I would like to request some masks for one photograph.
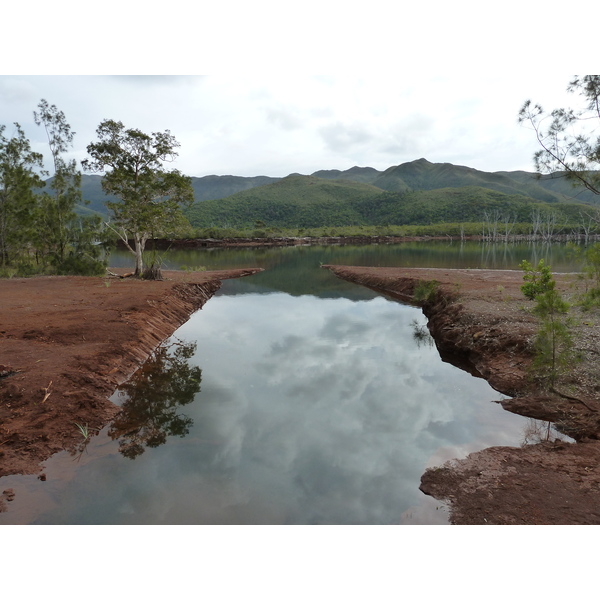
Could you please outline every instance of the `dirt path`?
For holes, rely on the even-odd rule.
[[[0,280],[0,475],[40,472],[40,463],[56,452],[75,446],[82,438],[75,423],[86,424],[91,428],[100,428],[111,420],[120,409],[108,399],[117,386],[124,381],[143,363],[154,348],[167,338],[213,295],[225,279],[250,275],[262,269],[237,270],[189,273],[179,272],[164,272],[165,281],[142,281],[131,278],[49,277]],[[0,511],[3,496],[0,479]]]
[[[576,439],[577,443],[547,442],[516,448],[490,448],[428,471],[422,476],[421,491],[450,504],[452,522],[458,524],[600,524],[600,406],[598,373],[598,357],[600,350],[600,316],[597,311],[579,312],[573,330],[577,350],[582,358],[560,382],[555,393],[545,389],[529,375],[533,355],[532,342],[536,329],[536,320],[529,311],[531,304],[521,295],[522,273],[515,271],[424,269],[327,266],[338,276],[408,302],[415,302],[415,290],[420,282],[438,281],[438,292],[420,304],[429,320],[428,326],[443,359],[487,380],[495,389],[513,398],[502,402],[504,408],[521,415],[554,423],[558,430]],[[556,275],[557,285],[567,299],[577,294],[578,279],[571,275]]]

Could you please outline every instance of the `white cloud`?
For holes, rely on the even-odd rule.
[[[523,101],[530,98],[552,108],[576,100],[564,91],[571,75],[537,78],[523,71],[519,75],[495,74],[489,77],[465,72],[461,75],[393,74],[317,76],[297,75],[119,76],[0,76],[0,124],[21,123],[37,150],[47,152],[44,134],[33,122],[32,114],[42,97],[63,111],[76,134],[72,156],[80,160],[86,157],[86,146],[95,139],[95,129],[103,119],[121,120],[126,126],[150,132],[169,129],[182,145],[175,166],[191,176],[216,174],[284,176],[292,172],[309,173],[322,169],[346,169],[356,165],[382,169],[423,157],[433,162],[454,162],[487,171],[533,169],[532,156],[537,148],[533,133],[517,123],[517,113]]]

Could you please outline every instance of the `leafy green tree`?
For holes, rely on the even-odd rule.
[[[8,139],[4,134],[6,127],[0,125],[0,266],[6,266],[25,254],[33,237],[36,200],[35,189],[43,187],[44,183],[35,170],[43,167],[43,158],[41,154],[32,151],[30,144],[19,124],[15,123],[15,134]]]
[[[531,100],[526,100],[519,113],[519,123],[527,122],[532,126],[541,149],[534,154],[534,163],[539,174],[561,172],[576,185],[582,185],[595,194],[600,194],[600,137],[595,137],[594,130],[600,119],[600,75],[575,76],[567,87],[567,91],[577,94],[582,98],[583,104],[579,109],[565,108],[557,108],[548,113],[538,104],[532,105]]]
[[[42,253],[45,258],[49,258],[53,264],[58,265],[62,263],[68,251],[68,230],[75,216],[74,208],[77,203],[81,203],[81,173],[77,171],[75,160],[67,161],[62,157],[71,146],[75,134],[66,120],[64,113],[54,105],[50,105],[43,98],[38,105],[39,112],[34,111],[34,121],[39,126],[43,126],[47,134],[53,165],[53,176],[50,183],[51,193],[45,193],[42,197],[39,218],[39,245],[43,249]]]
[[[114,216],[110,226],[116,231],[126,246],[135,255],[135,276],[160,279],[160,269],[153,265],[144,268],[144,252],[147,240],[157,237],[172,234],[187,223],[181,211],[181,206],[190,206],[194,199],[191,179],[176,170],[166,171],[163,163],[174,161],[177,155],[176,150],[180,145],[167,129],[164,133],[147,134],[137,129],[126,129],[121,121],[104,120],[96,130],[99,141],[89,144],[87,150],[92,159],[83,161],[84,168],[90,172],[105,173],[102,182],[103,191],[117,197],[121,201],[105,203]]]
[[[64,155],[72,145],[74,134],[63,112],[42,98],[38,106],[39,112],[34,111],[34,121],[39,126],[43,126],[47,134],[53,167],[53,175],[49,186],[51,191],[42,195],[38,214],[37,243],[43,263],[47,261],[56,268],[59,273],[69,273],[100,274],[104,269],[104,264],[100,259],[100,247],[95,243],[100,235],[100,219],[83,219],[78,217],[75,211],[76,205],[83,204],[81,188],[81,175],[75,160],[65,160]]]

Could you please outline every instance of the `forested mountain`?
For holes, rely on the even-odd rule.
[[[199,178],[192,177],[192,186],[194,190],[194,195],[197,202],[208,200],[224,198],[238,192],[280,181],[276,178],[264,176],[252,177],[222,176],[211,175]],[[106,214],[106,208],[103,203],[107,200],[117,200],[104,194],[101,185],[102,175],[87,175],[83,174],[82,179],[82,190],[83,198],[89,202],[87,209]]]
[[[478,186],[508,194],[519,194],[547,202],[554,202],[562,200],[572,200],[586,202],[594,202],[599,199],[592,193],[586,190],[573,188],[572,184],[560,174],[546,175],[540,177],[536,174],[523,171],[489,173],[468,167],[455,165],[448,163],[432,163],[422,158],[411,162],[391,167],[382,172],[373,169],[354,167],[346,171],[320,171],[313,174],[319,177],[330,179],[346,179],[368,183],[384,190],[397,192],[429,190],[453,187]]]
[[[530,222],[533,210],[545,215],[548,210],[556,211],[559,221],[577,222],[583,204],[563,201],[549,203],[518,194],[508,194],[477,186],[402,192],[387,192],[370,185],[342,180],[332,181],[309,176],[290,176],[275,184],[235,194],[227,198],[195,204],[185,212],[192,225],[198,227],[252,228],[259,220],[269,227],[305,229],[323,227],[407,225],[428,225],[440,223],[482,222],[486,214],[518,222]]]
[[[364,203],[368,204],[370,200],[382,194],[382,190],[370,185],[346,180],[332,181],[311,176],[291,175],[275,183],[238,193],[222,199],[196,203],[185,213],[193,226],[205,226],[212,225],[233,227],[252,226],[259,220],[270,226],[283,227],[318,227],[324,225],[348,225],[361,224],[363,220],[357,212],[355,206]]]
[[[573,185],[559,174],[542,176],[522,171],[490,173],[448,163],[432,163],[423,158],[380,171],[370,167],[353,167],[347,170],[320,170],[309,176],[295,174],[284,178],[220,176],[191,177],[196,201],[186,214],[194,226],[240,226],[262,221],[271,226],[304,227],[392,223],[421,223],[481,221],[483,211],[500,206],[514,214],[530,212],[532,204],[540,203],[542,209],[551,203],[564,212],[577,212],[579,202],[597,202],[597,196]],[[107,198],[101,190],[101,176],[84,174],[82,182],[83,197],[90,202],[86,209],[106,213],[104,202]]]
[[[223,198],[244,190],[266,185],[277,182],[281,178],[276,178],[264,176],[250,177],[243,177],[227,175],[223,176],[211,175],[199,178],[192,176],[192,184],[194,191],[196,201],[202,201]]]

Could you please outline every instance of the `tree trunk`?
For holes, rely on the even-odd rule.
[[[145,235],[141,235],[138,233],[134,233],[135,253],[135,268],[134,277],[142,277],[144,271],[143,258],[143,254],[145,247],[146,239],[147,239]]]

